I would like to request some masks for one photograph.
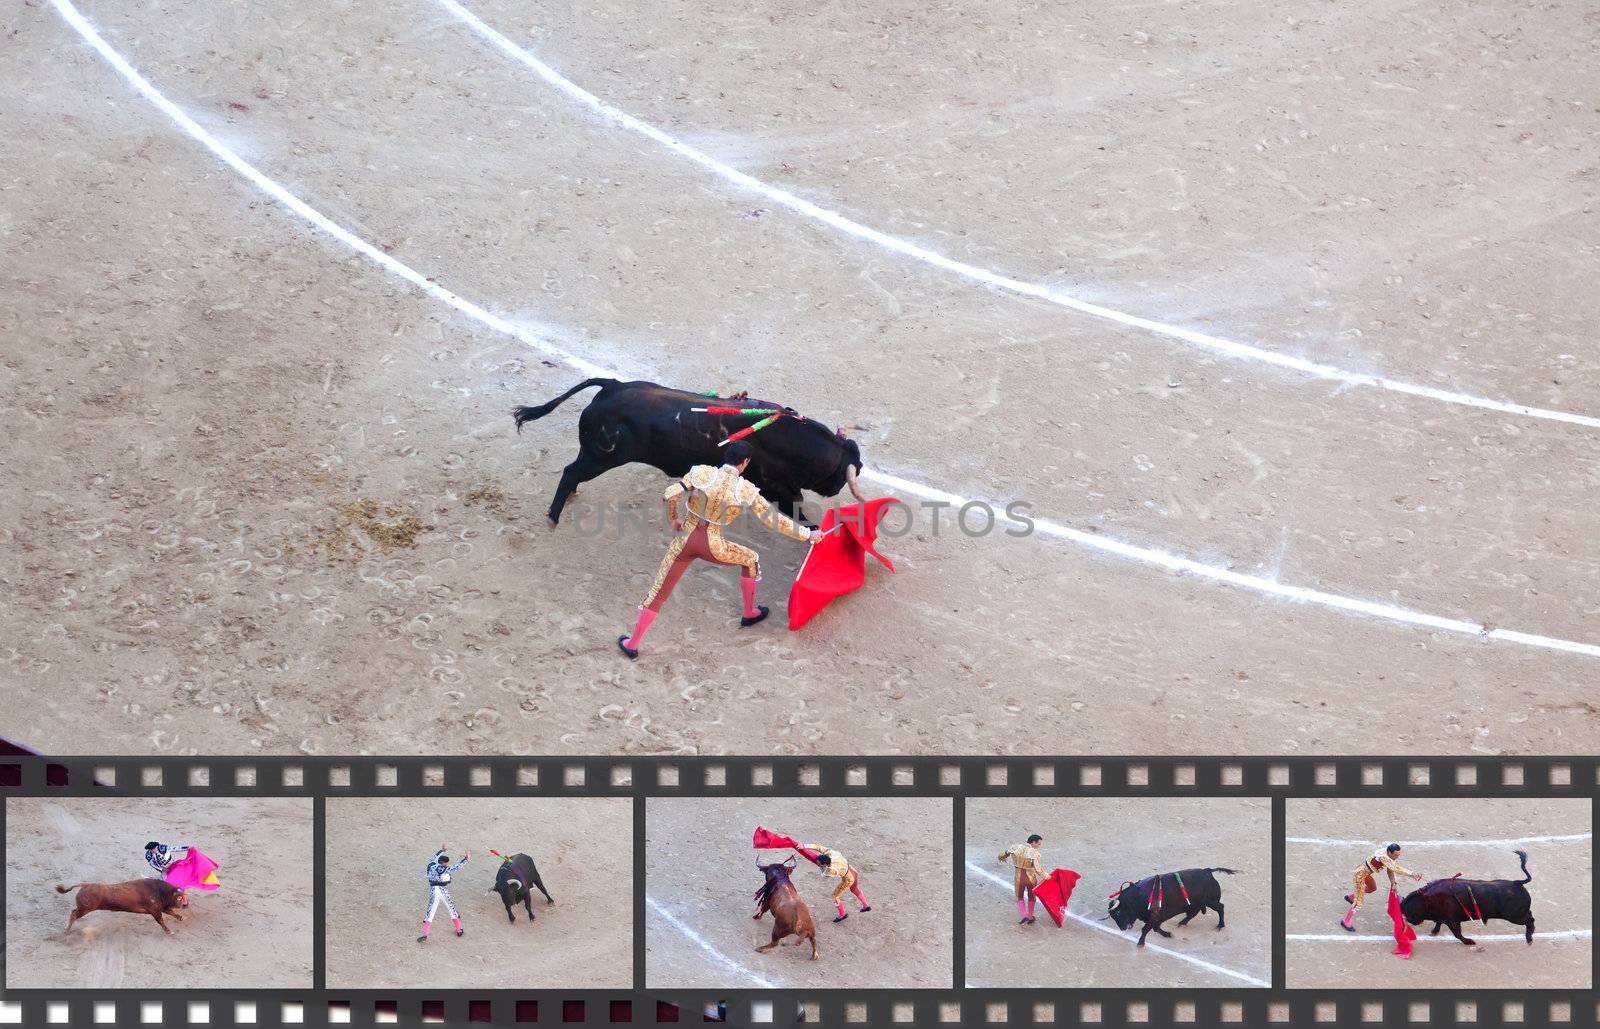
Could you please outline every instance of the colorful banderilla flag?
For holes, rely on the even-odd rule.
[[[181,889],[196,889],[204,891],[213,891],[219,889],[221,884],[216,874],[219,865],[196,848],[190,848],[186,857],[170,866],[165,877],[167,882]]]

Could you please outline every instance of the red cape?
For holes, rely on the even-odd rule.
[[[824,608],[831,600],[860,588],[865,581],[865,557],[869,553],[893,572],[893,564],[875,549],[878,526],[886,506],[900,502],[896,498],[886,497],[827,511],[819,528],[828,535],[812,546],[795,579],[789,598],[789,628],[796,631]]]
[[[753,835],[753,848],[758,849],[794,849],[815,864],[817,857],[817,852],[803,849],[792,838],[775,833],[758,826]]]
[[[1403,958],[1411,958],[1413,949],[1412,943],[1417,937],[1415,929],[1406,922],[1402,914],[1399,896],[1392,887],[1389,891],[1387,910],[1393,922],[1393,931],[1397,946],[1390,953]]]
[[[1068,903],[1074,888],[1080,877],[1079,873],[1071,870],[1057,868],[1034,888],[1034,895],[1039,902],[1043,904],[1058,928],[1063,926]]]

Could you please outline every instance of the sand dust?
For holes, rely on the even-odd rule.
[[[6,800],[6,987],[12,989],[305,989],[312,985],[312,803],[300,799],[14,798]],[[62,930],[74,906],[73,895],[58,895],[52,887],[87,881],[116,882],[155,875],[143,859],[143,845],[150,840],[198,847],[219,863],[219,891],[189,891],[190,905],[181,921],[168,918],[169,937],[150,916],[99,911],[80,919],[69,933]]]
[[[1591,929],[1592,845],[1590,840],[1481,846],[1412,841],[1497,840],[1514,837],[1582,834],[1592,830],[1591,801],[1556,799],[1482,800],[1292,799],[1287,802],[1288,837],[1371,841],[1367,846],[1288,845],[1286,877],[1287,928],[1288,934],[1343,935],[1337,924],[1347,909],[1340,897],[1349,892],[1351,872],[1379,845],[1402,844],[1401,864],[1431,880],[1463,872],[1468,879],[1523,879],[1514,847],[1527,850],[1536,932],[1531,946],[1524,941],[1522,927],[1496,920],[1461,927],[1466,937],[1516,936],[1516,940],[1487,942],[1470,949],[1452,938],[1447,927],[1430,941],[1431,922],[1416,927],[1420,938],[1409,961],[1392,956],[1392,924],[1386,914],[1387,880],[1382,876],[1355,919],[1359,935],[1384,935],[1383,941],[1352,943],[1289,940],[1287,952],[1287,984],[1290,988],[1485,989],[1590,988],[1592,939],[1540,937],[1541,933]],[[1423,884],[1401,880],[1401,896]]]
[[[1144,799],[980,799],[967,804],[966,934],[967,986],[997,988],[1058,987],[1131,988],[1247,988],[1252,984],[1236,976],[1176,959],[1156,947],[1271,983],[1271,812],[1267,800],[1148,798]],[[1117,936],[1099,931],[1071,918],[1059,929],[1039,905],[1035,925],[1019,926],[1010,866],[998,863],[995,856],[1034,833],[1044,836],[1042,856],[1046,870],[1065,867],[1081,873],[1068,908],[1105,926],[1107,896],[1125,881],[1191,867],[1236,868],[1238,875],[1218,874],[1227,925],[1217,931],[1215,912],[1203,914],[1181,929],[1174,920],[1164,923],[1173,940],[1151,933],[1143,950],[1137,949],[1138,925]]]
[[[632,801],[606,798],[334,798],[327,802],[327,963],[329,987],[360,988],[432,986],[460,989],[627,989],[633,985],[632,904]],[[439,845],[448,842],[454,862],[470,849],[472,857],[456,875],[452,891],[466,934],[457,938],[441,903],[428,944],[416,943],[429,895],[424,868]],[[491,892],[499,862],[488,850],[530,855],[555,904],[534,892],[532,924],[519,903],[515,923],[509,922],[499,895]]]
[[[756,976],[779,988],[949,988],[952,980],[952,938],[950,904],[951,803],[943,799],[667,798],[647,802],[647,892],[657,905],[703,941],[702,946],[658,910],[649,911],[646,926],[646,985],[652,988],[753,988]],[[772,916],[754,922],[753,893],[764,881],[755,864],[781,861],[794,852],[752,849],[751,836],[758,824],[803,843],[820,843],[841,852],[860,875],[859,886],[874,910],[862,914],[854,897],[846,894],[847,921],[833,923],[837,911],[829,898],[839,883],[801,857],[791,878],[816,923],[819,960],[810,960],[810,946],[785,945],[760,955],[754,949],[771,941]]]

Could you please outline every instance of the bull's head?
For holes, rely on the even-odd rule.
[[[1400,907],[1402,915],[1409,924],[1418,925],[1425,921],[1425,901],[1424,890],[1414,890],[1401,900]]]
[[[490,888],[490,892],[498,892],[509,906],[521,898],[524,890],[524,884],[518,879],[507,874],[509,865],[507,869],[503,869],[495,884]]]
[[[792,855],[782,862],[770,864],[761,864],[758,859],[756,866],[769,880],[778,875],[787,876],[788,872],[793,871],[796,866],[796,859]]]
[[[1120,889],[1111,895],[1108,901],[1108,913],[1103,920],[1108,919],[1113,920],[1120,930],[1125,930],[1131,927],[1138,919],[1138,913],[1128,904],[1123,902],[1123,892],[1131,889],[1134,884],[1130,881],[1124,883]]]

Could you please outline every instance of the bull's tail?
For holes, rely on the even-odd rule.
[[[87,883],[78,883],[71,886],[65,886],[58,884],[54,887],[55,891],[59,894],[65,894],[89,884]]]
[[[1532,881],[1532,877],[1527,867],[1527,853],[1523,850],[1517,850],[1513,852],[1519,857],[1521,868],[1525,876],[1521,883],[1525,884]]]
[[[587,379],[573,387],[563,394],[543,404],[535,406],[518,406],[513,409],[515,423],[519,432],[524,423],[544,417],[569,398],[581,391],[595,386],[606,387],[618,385],[620,380],[610,378],[597,377]]]
[[[1237,870],[1220,867],[1206,868],[1206,872],[1218,873],[1218,872],[1229,875],[1233,875],[1238,874]]]

